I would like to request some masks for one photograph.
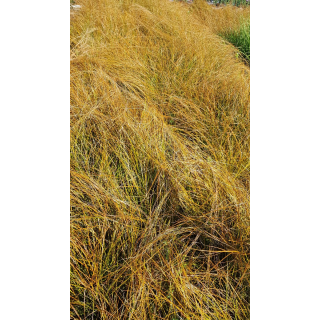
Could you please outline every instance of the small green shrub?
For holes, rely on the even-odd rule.
[[[224,39],[232,44],[237,48],[238,48],[244,59],[249,63],[250,63],[250,23],[251,22],[247,21],[242,24],[238,30],[232,30],[225,32],[221,35]]]

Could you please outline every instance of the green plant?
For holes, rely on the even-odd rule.
[[[250,63],[250,22],[245,20],[237,30],[230,30],[226,31],[220,35],[226,40],[235,46],[240,52],[245,60],[249,63]]]

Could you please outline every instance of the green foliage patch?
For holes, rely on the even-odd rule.
[[[250,23],[249,21],[245,21],[240,27],[238,30],[232,30],[225,32],[221,35],[224,39],[234,45],[240,52],[242,56],[245,60],[247,62],[250,64]]]

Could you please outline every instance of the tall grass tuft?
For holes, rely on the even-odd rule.
[[[239,28],[235,30],[233,29],[228,30],[221,34],[222,37],[231,43],[237,48],[238,48],[241,53],[246,61],[250,63],[250,22],[248,21],[244,21]]]
[[[71,319],[126,319],[130,320],[165,319],[249,319],[249,165],[249,115],[250,89],[249,68],[236,57],[236,49],[221,38],[218,33],[230,26],[238,27],[244,10],[235,11],[228,7],[215,11],[202,1],[194,1],[191,7],[181,3],[161,0],[77,0],[81,8],[71,19],[71,134]]]

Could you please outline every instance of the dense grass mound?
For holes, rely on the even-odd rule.
[[[161,0],[80,0],[81,10],[71,20],[71,319],[172,319],[249,319],[249,68],[236,57],[236,49],[217,34],[230,26],[238,27],[245,10],[228,7],[217,10],[213,9],[204,1],[197,0],[191,5]]]

